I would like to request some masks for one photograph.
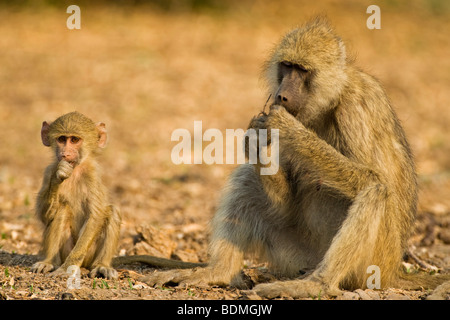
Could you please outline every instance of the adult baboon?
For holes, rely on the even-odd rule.
[[[384,90],[377,80],[357,68],[347,59],[344,44],[324,19],[317,19],[299,28],[287,33],[274,50],[264,69],[270,91],[274,100],[270,112],[252,119],[249,128],[260,129],[279,129],[279,147],[280,169],[275,176],[259,176],[258,165],[245,164],[234,170],[212,223],[212,234],[209,265],[205,268],[158,272],[143,279],[148,283],[227,284],[242,286],[241,272],[244,254],[256,253],[282,275],[294,278],[306,273],[302,279],[257,285],[254,289],[262,296],[273,297],[285,294],[296,297],[337,292],[341,289],[365,288],[368,275],[368,266],[379,266],[382,287],[394,286],[399,276],[402,258],[416,213],[417,197],[417,185],[413,158],[402,128]]]

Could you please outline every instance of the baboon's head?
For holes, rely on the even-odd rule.
[[[41,134],[42,141],[45,146],[52,147],[58,161],[65,160],[74,167],[91,154],[98,154],[99,148],[104,148],[107,141],[107,132],[104,123],[95,123],[90,119],[82,114],[77,112],[71,112],[60,117],[50,124],[44,120],[42,125]]]
[[[341,39],[335,35],[332,29],[324,19],[317,19],[301,27],[293,30],[286,34],[279,44],[275,48],[265,67],[265,76],[275,104],[282,105],[289,112],[306,125],[336,106],[347,78],[346,73],[346,58],[345,47]]]

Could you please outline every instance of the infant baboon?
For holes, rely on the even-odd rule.
[[[258,164],[243,164],[233,173],[212,222],[212,237],[210,245],[210,262],[206,268],[158,272],[143,279],[150,284],[174,283],[231,285],[242,286],[241,270],[245,253],[256,253],[283,276],[304,278],[258,285],[254,288],[261,296],[274,297],[284,294],[298,297],[328,293],[333,294],[345,289],[365,288],[368,275],[368,266],[379,266],[382,287],[394,286],[399,278],[402,258],[416,213],[417,197],[417,185],[413,158],[403,130],[385,92],[377,80],[357,68],[347,59],[344,44],[325,21],[317,19],[301,27],[289,32],[276,47],[265,66],[265,75],[274,101],[269,112],[252,119],[249,129],[279,129],[279,147],[280,169],[275,176],[259,176]]]
[[[51,271],[58,267],[55,274],[64,274],[69,266],[83,266],[91,269],[90,275],[94,277],[117,278],[117,272],[111,266],[111,260],[117,249],[120,230],[121,217],[119,211],[113,206],[108,203],[107,191],[101,180],[98,163],[96,159],[100,148],[105,148],[107,140],[107,135],[105,124],[101,123],[95,124],[92,120],[77,112],[72,112],[60,117],[50,124],[43,122],[41,133],[42,141],[45,146],[52,147],[55,154],[55,160],[45,170],[42,186],[37,198],[36,209],[36,214],[38,218],[44,225],[42,252],[45,258],[32,266],[31,271],[38,273],[43,273]]]

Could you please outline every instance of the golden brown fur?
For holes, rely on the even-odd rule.
[[[252,119],[250,129],[279,129],[279,143],[280,169],[274,176],[259,175],[258,165],[243,164],[232,174],[212,223],[212,237],[210,245],[210,262],[206,268],[160,272],[143,279],[148,283],[214,284],[243,286],[240,272],[245,254],[256,253],[281,275],[295,278],[306,272],[306,278],[258,285],[254,288],[260,296],[273,297],[283,295],[306,297],[323,293],[336,294],[342,289],[366,288],[367,268],[372,265],[379,266],[381,273],[381,288],[398,284],[401,261],[416,213],[417,199],[417,185],[413,158],[402,128],[384,90],[377,80],[355,67],[346,57],[344,44],[325,21],[318,19],[287,34],[275,48],[264,69],[270,92],[274,100],[269,113]]]
[[[45,170],[42,186],[37,198],[36,207],[36,215],[43,224],[44,228],[42,248],[43,260],[37,263],[30,269],[34,272],[49,272],[59,267],[56,274],[65,273],[68,267],[74,265],[91,269],[91,276],[102,276],[108,278],[117,278],[117,273],[111,266],[111,260],[117,249],[120,229],[121,217],[119,211],[113,206],[108,203],[107,191],[101,180],[100,169],[96,157],[99,153],[99,149],[106,146],[106,129],[103,123],[96,124],[91,120],[78,112],[73,112],[60,117],[51,124],[44,122],[41,132],[44,145],[52,147],[55,153],[55,160]]]

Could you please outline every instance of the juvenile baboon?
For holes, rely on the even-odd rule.
[[[264,69],[270,93],[274,100],[268,115],[264,114],[252,119],[249,129],[279,129],[279,149],[280,169],[276,175],[260,175],[256,165],[248,164],[240,165],[232,174],[212,223],[209,265],[205,268],[159,272],[142,279],[148,283],[213,284],[242,286],[241,270],[245,253],[256,253],[281,275],[294,278],[303,275],[303,279],[298,279],[257,285],[254,290],[262,296],[273,297],[284,294],[296,297],[338,292],[342,289],[365,288],[368,275],[368,266],[379,266],[382,287],[394,286],[399,278],[402,258],[416,213],[417,197],[417,185],[413,158],[402,128],[384,90],[376,79],[355,67],[347,57],[343,43],[324,19],[317,19],[299,28],[288,32],[274,50]]]
[[[96,158],[100,149],[106,147],[107,133],[104,122],[95,124],[92,120],[77,112],[72,112],[60,117],[50,124],[43,122],[41,136],[44,145],[52,148],[56,158],[45,170],[42,187],[37,197],[36,208],[36,214],[38,218],[44,225],[42,252],[45,258],[32,266],[31,271],[38,273],[43,273],[51,271],[58,267],[54,274],[66,273],[67,268],[72,265],[90,268],[90,277],[102,276],[109,279],[117,277],[117,272],[111,266],[111,260],[117,249],[120,230],[121,218],[120,212],[112,205],[108,203],[107,191],[101,180],[100,167]]]

